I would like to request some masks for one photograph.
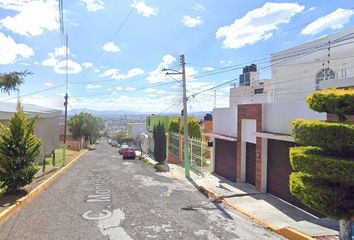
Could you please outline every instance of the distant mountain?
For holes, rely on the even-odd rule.
[[[75,109],[68,111],[68,115],[74,115],[81,112],[86,112],[96,116],[112,116],[129,115],[146,115],[150,113],[145,113],[134,111],[121,110],[109,111],[98,111],[90,109],[82,108],[84,109]]]

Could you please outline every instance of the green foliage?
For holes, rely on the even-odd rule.
[[[75,115],[71,117],[68,121],[69,130],[71,131],[74,137],[80,137],[84,136],[86,140],[90,140],[91,143],[95,142],[95,141],[99,135],[100,130],[104,130],[104,124],[102,119],[98,117],[96,117],[89,113],[83,112],[80,113]]]
[[[188,136],[191,137],[200,139],[201,137],[201,133],[200,126],[198,122],[198,121],[193,120],[188,122]],[[184,126],[182,126],[180,130],[180,133],[183,134],[184,130]]]
[[[325,179],[332,182],[344,182],[354,184],[354,159],[347,160],[335,157],[327,156],[325,152],[321,148],[317,147],[305,146],[307,147],[299,147],[291,148],[289,153],[290,157],[290,160],[293,170],[308,174]]]
[[[328,150],[339,152],[343,152],[349,150],[354,149],[354,124],[345,123],[327,122],[315,120],[306,120],[298,119],[291,122],[291,135],[294,137],[295,141],[303,145],[317,146],[323,149]]]
[[[17,107],[17,111],[10,120],[8,127],[6,127],[0,124],[0,182],[3,182],[9,192],[15,191],[29,183],[32,182],[33,177],[38,170],[34,164],[35,158],[39,155],[41,143],[40,139],[33,134],[36,118],[29,119],[25,114],[20,103]]]
[[[298,119],[291,122],[291,131],[292,135],[297,142],[303,145],[310,145],[307,147],[298,147],[290,149],[290,159],[293,169],[298,172],[291,174],[290,179],[290,191],[306,205],[328,216],[340,219],[350,219],[354,214],[354,159],[349,159],[348,156],[353,158],[354,154],[354,125],[349,123],[337,122],[330,122],[315,120],[304,120]],[[307,97],[307,102],[309,107],[316,111],[333,113],[337,114],[340,120],[345,121],[345,114],[352,114],[354,110],[354,90],[336,89],[329,89],[322,91],[316,92]]]
[[[325,112],[330,113],[337,114],[340,120],[345,121],[346,119],[345,115],[354,114],[354,89],[325,89],[327,90],[317,91],[311,94],[307,98],[307,103],[309,107],[315,111],[320,112]]]
[[[123,137],[121,138],[120,138],[119,142],[120,144],[125,143],[133,143],[135,141],[134,138],[130,137]]]
[[[178,133],[180,129],[180,125],[178,121],[172,121],[169,126],[169,132],[173,132]]]
[[[343,188],[337,184],[332,184],[328,182],[323,181],[308,174],[298,172],[290,174],[290,191],[307,206],[319,212],[331,217],[339,219],[342,218],[349,219],[354,213],[354,209],[350,206],[354,200],[351,192],[354,190],[354,188]]]
[[[160,123],[156,125],[155,125],[153,129],[154,149],[154,157],[157,162],[162,163],[165,161],[166,157],[166,135],[164,127],[164,125]]]
[[[32,73],[26,70],[25,71],[19,72],[16,71],[8,73],[0,73],[0,91],[5,93],[10,94],[11,91],[17,91],[19,86],[24,83],[24,77]]]

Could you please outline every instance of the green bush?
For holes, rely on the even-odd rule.
[[[166,137],[164,125],[159,122],[158,124],[154,126],[153,130],[154,148],[154,156],[155,160],[159,163],[163,163],[166,159]]]
[[[310,175],[298,172],[290,174],[290,189],[291,193],[303,202],[304,204],[313,209],[328,216],[338,219],[344,218],[349,219],[354,213],[354,208],[348,207],[348,203],[353,202],[354,199],[350,190],[354,190],[352,188],[343,193],[342,189],[339,186],[331,185],[316,178]]]
[[[200,126],[198,122],[198,121],[193,120],[188,122],[188,136],[192,138],[192,137],[200,139],[201,137],[201,133]],[[183,134],[184,130],[184,126],[183,125],[180,129],[180,133]]]
[[[325,155],[325,151],[318,147],[306,146],[308,147],[297,147],[291,148],[289,153],[290,157],[290,160],[293,170],[309,174],[328,180],[332,182],[346,182],[354,185],[354,159],[346,160],[339,158],[328,156]]]
[[[11,119],[10,119],[8,127],[0,124],[0,182],[6,187],[8,192],[13,192],[26,185],[32,182],[33,177],[38,170],[34,163],[35,159],[40,153],[41,141],[34,133],[34,127],[37,117],[30,119],[25,113],[21,104],[18,104],[17,111]],[[0,186],[1,189],[4,186]]]
[[[320,112],[324,112],[337,114],[341,120],[346,120],[345,115],[354,114],[354,89],[325,89],[327,90],[318,91],[311,94],[307,98],[307,103],[309,107],[315,111]]]
[[[180,125],[178,121],[172,121],[169,126],[169,132],[173,132],[178,133],[180,129]]]
[[[346,123],[328,122],[316,120],[308,120],[298,119],[291,122],[291,134],[294,138],[296,142],[302,145],[318,146],[323,149],[329,150],[342,153],[345,151],[354,150],[354,125],[352,124]]]

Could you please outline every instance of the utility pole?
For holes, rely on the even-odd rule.
[[[183,53],[180,57],[180,61],[182,69],[182,75],[183,95],[183,109],[184,129],[184,161],[185,173],[185,177],[188,178],[190,177],[190,164],[189,153],[188,124],[187,104],[186,87],[186,83],[185,64],[185,57]]]
[[[188,99],[186,91],[186,83],[185,62],[185,57],[183,53],[181,56],[180,54],[180,63],[182,68],[182,72],[172,69],[165,68],[161,70],[163,71],[167,71],[166,74],[169,75],[180,74],[182,75],[183,101],[183,109],[182,113],[183,113],[184,132],[183,153],[183,159],[185,171],[185,176],[186,178],[190,178],[190,159],[189,148],[188,127],[188,120],[187,107],[187,103]],[[181,82],[175,79],[175,80],[181,84]],[[172,71],[173,72],[168,72],[168,71]]]
[[[64,141],[63,158],[63,165],[65,165],[66,150],[66,146],[67,130],[67,115],[68,97],[68,36],[66,33],[66,45],[65,43],[66,51],[66,93],[64,98],[65,100],[64,104],[65,108],[65,113],[64,130],[64,136],[63,143]]]

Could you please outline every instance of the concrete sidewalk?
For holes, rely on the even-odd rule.
[[[189,184],[192,184],[200,190],[204,190],[209,193],[222,198],[225,203],[255,221],[291,239],[309,239],[326,236],[328,237],[324,239],[336,239],[334,236],[338,235],[339,226],[337,221],[327,218],[318,218],[280,199],[269,194],[261,193],[257,192],[253,186],[247,183],[234,183],[222,177],[213,174],[199,175],[191,170],[191,179],[188,181],[184,176],[184,168],[178,165],[172,164],[168,164],[170,168],[169,174]]]

